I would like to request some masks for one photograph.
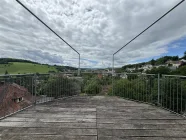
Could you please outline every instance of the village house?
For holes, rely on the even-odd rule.
[[[120,78],[125,79],[129,78],[127,77],[129,76],[125,73],[124,73],[120,75]]]
[[[177,68],[181,65],[181,61],[176,61],[168,60],[166,63],[166,65],[172,67],[176,69]]]
[[[175,61],[170,60],[166,62],[166,65],[169,66],[170,69],[173,70],[177,69],[178,68],[182,65],[186,64],[186,60],[182,59],[183,60]]]
[[[136,68],[128,68],[126,69],[128,72],[132,72],[136,70]]]
[[[142,72],[147,72],[145,71],[150,70],[154,67],[152,65],[148,64],[145,65],[140,68],[144,71]]]
[[[7,83],[2,81],[0,84],[0,117],[10,114],[26,107],[27,107],[32,104],[32,97],[31,93],[29,93],[27,89],[15,83]]]
[[[163,64],[161,65],[153,66],[156,68],[162,67],[166,67],[168,66]]]
[[[182,59],[180,61],[180,65],[185,65],[186,64],[186,60]]]

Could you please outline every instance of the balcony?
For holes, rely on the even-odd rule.
[[[141,139],[146,140],[152,139],[153,140],[182,140],[186,139],[186,121],[184,116],[185,108],[185,93],[185,79],[181,76],[170,76],[164,75],[160,76],[154,75],[124,74],[124,78],[121,73],[113,77],[108,75],[95,74],[89,74],[83,73],[81,78],[79,77],[68,77],[64,74],[48,75],[29,75],[1,77],[2,84],[1,87],[1,95],[4,95],[4,101],[0,106],[4,108],[1,111],[2,118],[0,122],[0,139],[5,140],[15,139],[28,140],[36,139],[40,140],[45,139],[54,140],[98,140],[96,139],[103,140],[137,140]],[[14,103],[10,98],[15,91],[17,96],[24,97],[22,101]],[[5,95],[9,95],[7,99]],[[95,83],[98,82],[99,86]]]

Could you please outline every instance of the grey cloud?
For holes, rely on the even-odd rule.
[[[62,57],[55,54],[51,54],[47,52],[43,52],[39,50],[31,50],[33,51],[29,50],[31,51],[23,51],[22,53],[22,57],[25,58],[29,59],[30,60],[34,60],[41,63],[48,63],[52,64],[50,63],[57,64],[63,64],[64,62],[63,63],[63,59]]]
[[[126,43],[138,33],[178,2],[180,0],[171,0],[168,2],[156,0],[132,0],[134,1],[126,0],[121,1],[111,0],[96,0],[92,1],[82,0],[63,0],[53,0],[38,1],[30,0],[21,0],[26,5],[70,44],[82,54],[82,56],[90,60],[98,61],[97,65],[82,60],[82,67],[102,67],[102,60],[106,65],[110,66],[112,59],[112,54]],[[71,58],[78,58],[78,55],[66,45],[24,9],[15,1],[5,0],[1,0],[0,3],[2,6],[0,9],[0,49],[3,57],[19,57],[45,63],[62,63],[66,65],[77,66],[78,61]],[[139,59],[143,59],[160,55],[166,53],[168,49],[167,44],[186,35],[186,25],[185,10],[186,2],[180,6],[164,19],[138,39],[117,54],[115,64],[119,66],[128,63],[133,62]],[[15,54],[11,54],[14,50]]]

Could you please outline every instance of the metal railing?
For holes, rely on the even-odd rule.
[[[0,76],[0,118],[5,117],[8,115],[12,114],[27,107],[32,105],[33,99],[34,90],[33,75],[3,75],[5,76]]]
[[[77,77],[77,73],[66,73],[46,74],[42,74],[36,75],[37,74],[20,75],[8,75],[0,76],[0,118],[3,118],[9,115],[24,109],[30,106],[48,102],[57,99],[74,96],[92,96],[96,95],[109,96],[116,96],[130,100],[132,100],[150,104],[160,107],[179,114],[184,115],[186,108],[186,76],[166,75],[149,74],[131,73],[116,73],[113,77],[111,73],[104,73],[81,73],[81,77]]]
[[[158,79],[157,75],[151,74],[147,74],[129,73],[117,73],[114,78],[113,84],[113,88],[112,95],[114,95],[128,99],[130,99],[144,102],[149,103],[155,104],[157,103],[158,87]]]
[[[162,107],[177,113],[182,114],[186,111],[186,76],[168,75],[163,75],[161,79],[160,80],[160,96],[159,105]]]
[[[32,74],[26,75],[8,75],[0,76],[0,118],[3,118],[14,113],[24,109],[30,106],[55,100],[60,98],[77,95],[80,94],[81,90],[81,78],[80,78],[73,76],[73,73],[69,74],[65,73],[59,73],[57,74],[42,74],[36,75]]]
[[[123,98],[152,104],[156,106],[158,106],[173,112],[183,115],[185,115],[186,107],[186,76],[166,75],[161,75],[163,76],[152,74],[148,74],[128,73],[116,73],[113,79],[113,86],[112,93],[109,94],[113,96],[118,96]]]

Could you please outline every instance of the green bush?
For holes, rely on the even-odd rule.
[[[153,100],[157,100],[155,96],[153,94],[153,88],[154,90],[156,85],[157,87],[157,84],[155,84],[155,79],[153,78],[145,78],[139,77],[136,79],[131,80],[126,79],[114,80],[113,89],[114,90],[110,89],[109,94],[110,95],[122,97],[145,102],[156,102]]]
[[[97,78],[97,77],[93,77],[95,78],[91,78],[89,81],[88,79],[84,85],[84,92],[87,94],[95,95],[100,93],[101,91],[101,86],[102,88],[100,79]]]
[[[80,92],[81,82],[75,79],[71,79],[60,76],[58,77],[50,77],[47,81],[43,80],[40,87],[41,87],[39,91],[39,94],[42,95],[46,95],[50,97],[54,97],[56,98],[66,96],[70,96],[80,94]]]

